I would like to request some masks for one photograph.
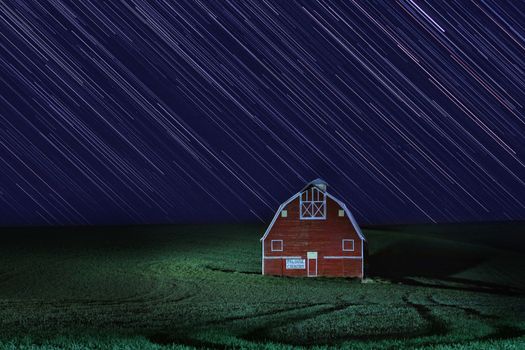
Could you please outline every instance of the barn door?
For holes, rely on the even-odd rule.
[[[307,269],[307,273],[308,277],[313,277],[317,276],[318,267],[317,264],[317,252],[308,252],[307,255],[307,263],[308,261]]]

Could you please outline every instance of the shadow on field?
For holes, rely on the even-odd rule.
[[[140,249],[146,247],[151,247],[160,246],[165,239],[169,238],[170,226],[156,226],[76,226],[54,227],[12,227],[0,228],[0,243],[2,247],[8,247],[16,251],[38,250],[49,251],[50,248],[54,251],[95,250],[106,249],[111,250],[116,248],[131,249]],[[155,239],[151,238],[153,233]],[[171,227],[171,231],[175,230]]]
[[[152,250],[165,250],[167,244],[179,247],[185,247],[189,250],[202,247],[203,241],[212,237],[216,246],[219,238],[226,237],[225,239],[237,238],[246,232],[260,231],[259,225],[247,224],[220,224],[214,225],[200,224],[173,224],[169,225],[139,225],[107,226],[74,226],[52,227],[0,227],[0,253],[2,248],[20,252],[35,252],[40,251],[51,252],[100,251],[133,251],[138,252],[143,251],[150,255]]]
[[[427,287],[507,295],[515,295],[524,294],[523,290],[504,285],[456,277],[452,277],[461,272],[475,267],[485,262],[489,257],[485,250],[466,246],[456,242],[443,240],[405,239],[396,242],[370,255],[368,269],[368,275],[372,277],[379,277],[406,284]],[[425,282],[413,278],[419,278],[431,280]]]
[[[225,268],[215,267],[208,265],[206,265],[205,268],[211,271],[227,273],[235,273],[253,275],[259,275],[262,274],[258,271],[246,271],[230,269]]]
[[[474,242],[477,244],[520,253],[525,253],[525,221],[509,221],[507,222],[489,222],[467,223],[433,224],[391,225],[363,226],[364,229],[378,230],[386,232],[409,234],[413,235],[419,239],[424,239],[430,237],[436,237],[453,240],[459,243],[469,243]]]
[[[483,252],[471,250],[467,252],[465,249],[457,248],[451,244],[440,244],[433,241],[426,242],[424,241],[402,240],[395,243],[381,250],[370,256],[369,274],[373,276],[379,276],[394,279],[402,279],[406,277],[414,277],[443,278],[460,272],[467,269],[475,267],[485,261],[486,257]]]

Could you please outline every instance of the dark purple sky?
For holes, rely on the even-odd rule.
[[[0,9],[0,225],[160,223],[230,221],[267,221],[279,204],[314,178],[321,177],[330,184],[329,190],[347,203],[360,223],[435,222],[525,219],[525,92],[525,10],[523,2],[409,1],[168,1],[39,1],[2,1]]]

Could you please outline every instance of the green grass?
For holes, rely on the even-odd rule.
[[[365,230],[369,243],[369,278],[362,283],[358,280],[321,278],[284,278],[261,276],[259,237],[264,230],[262,226],[189,226],[38,229],[3,229],[0,245],[0,349],[125,349],[246,348],[286,349],[303,347],[373,349],[525,349],[525,263],[521,223],[506,224],[385,227]],[[496,244],[490,237],[498,237]]]

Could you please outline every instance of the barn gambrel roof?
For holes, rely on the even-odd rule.
[[[312,185],[316,185],[319,180],[322,184],[327,185],[327,183],[320,179],[316,179],[307,184],[302,190],[295,194],[287,200],[280,205],[273,218],[271,222],[260,241],[262,241],[266,238],[278,217],[280,212],[282,211],[284,207],[297,198],[298,198],[303,191]],[[330,194],[331,193],[326,192],[326,196],[327,196],[336,202],[345,211],[346,215],[350,220],[359,237],[364,241],[366,241],[366,239],[353,215],[344,203]]]

